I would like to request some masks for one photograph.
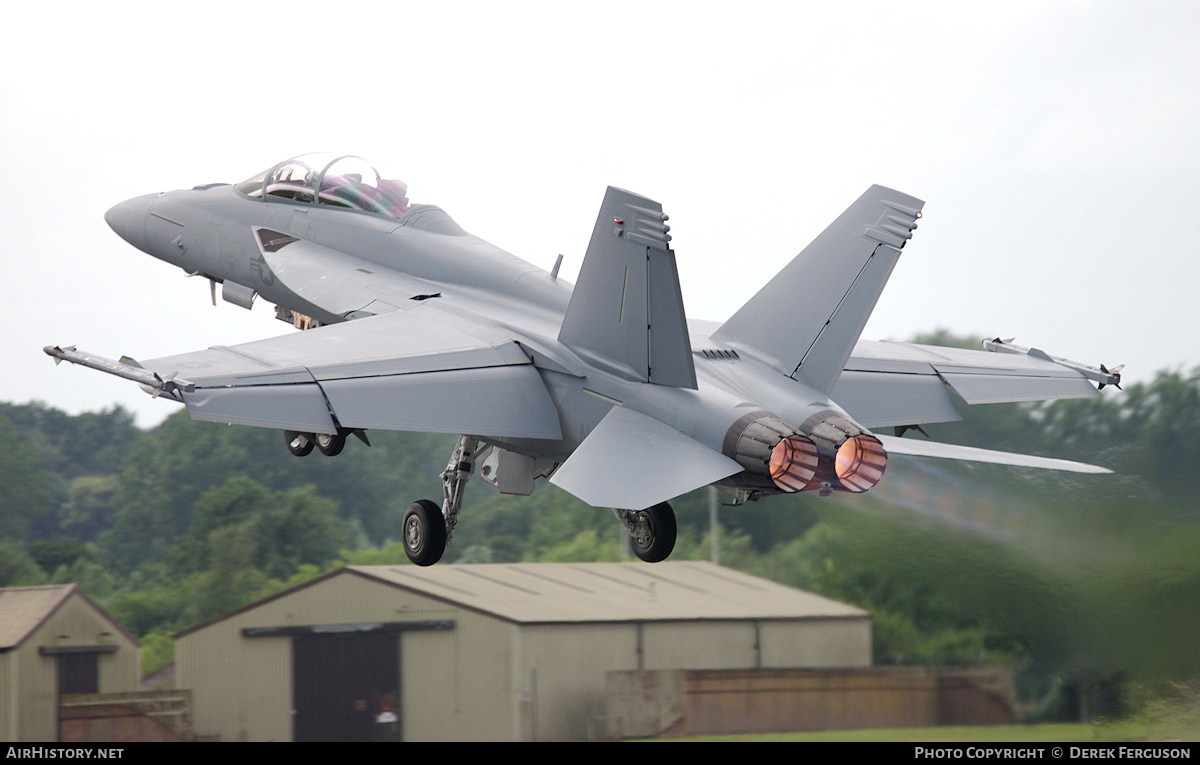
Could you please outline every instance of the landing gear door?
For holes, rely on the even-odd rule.
[[[492,448],[489,453],[480,463],[480,476],[482,480],[497,488],[503,494],[526,496],[530,495],[534,488],[535,459],[499,448]]]

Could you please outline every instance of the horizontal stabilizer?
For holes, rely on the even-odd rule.
[[[617,405],[612,409],[551,478],[550,482],[593,506],[637,510],[647,508],[742,471],[741,465],[652,417]]]
[[[1104,474],[1113,471],[1098,466],[1066,460],[1018,454],[909,438],[901,438],[875,434],[889,454],[901,454],[924,457],[943,458],[1043,469],[1060,470],[1081,473]]]
[[[897,261],[902,248],[915,229],[923,201],[876,184],[868,190],[713,334],[712,339],[750,350],[779,371],[821,391],[830,392],[841,373]]]

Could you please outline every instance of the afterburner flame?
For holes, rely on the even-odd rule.
[[[855,493],[864,492],[876,485],[883,476],[887,455],[881,443],[871,435],[860,434],[847,439],[838,449],[835,456],[835,472],[843,488],[847,491]]]
[[[818,467],[818,450],[814,443],[804,436],[792,435],[779,441],[772,451],[769,462],[769,470],[771,478],[777,487],[786,492],[799,492],[809,485],[815,474]]]

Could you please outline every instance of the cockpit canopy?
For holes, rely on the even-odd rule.
[[[248,196],[261,198],[265,196],[287,199],[306,204],[320,204],[348,208],[397,218],[408,209],[407,186],[403,181],[384,179],[371,164],[358,157],[329,154],[309,154],[289,159],[237,185],[237,189]]]

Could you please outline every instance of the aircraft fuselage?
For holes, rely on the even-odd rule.
[[[359,211],[271,198],[251,198],[230,185],[212,185],[135,197],[112,208],[106,217],[113,229],[136,247],[189,273],[221,284],[225,299],[248,308],[251,297],[258,296],[280,307],[280,318],[302,317],[315,321],[312,326],[342,322],[360,316],[333,313],[285,284],[265,261],[262,230],[297,238],[434,285],[447,311],[460,310],[515,331],[538,369],[560,416],[561,440],[485,437],[486,441],[535,459],[565,461],[615,405],[635,410],[677,429],[717,452],[730,452],[730,430],[749,413],[773,415],[789,425],[803,422],[818,413],[850,419],[828,396],[707,342],[703,323],[690,323],[694,350],[711,346],[724,355],[693,353],[698,385],[693,389],[653,384],[600,371],[557,341],[573,285],[461,229],[449,216],[434,206],[414,206],[398,220]],[[778,492],[770,483],[758,481],[751,494]]]

